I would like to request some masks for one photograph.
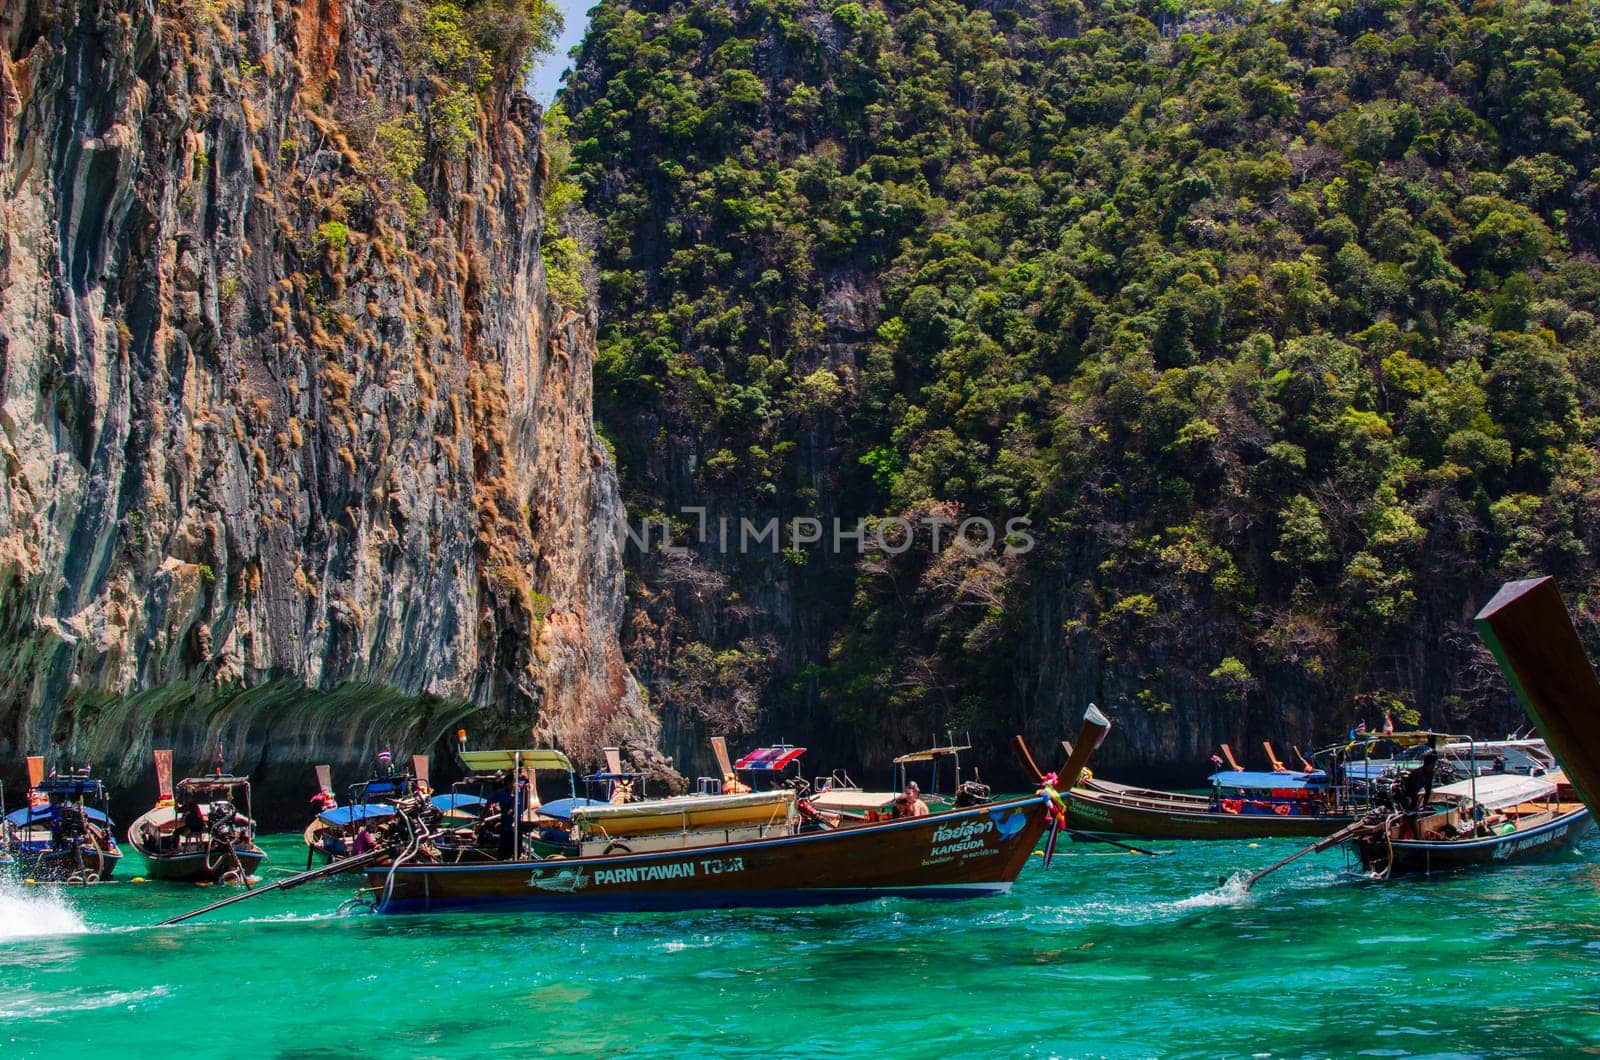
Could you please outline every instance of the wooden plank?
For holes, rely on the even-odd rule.
[[[1282,762],[1277,756],[1273,747],[1270,741],[1263,741],[1262,745],[1267,757],[1271,771],[1281,773],[1289,772]]]

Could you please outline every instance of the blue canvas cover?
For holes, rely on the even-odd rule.
[[[356,821],[382,818],[395,814],[395,807],[385,804],[358,804],[350,806],[343,806],[322,812],[318,816],[320,820],[337,827],[345,827]]]
[[[431,801],[436,808],[445,813],[456,811],[475,813],[479,813],[484,800],[476,796],[461,794],[440,794],[432,797]]]
[[[573,810],[580,807],[589,806],[600,806],[609,805],[602,801],[583,798],[566,798],[545,803],[538,809],[538,813],[544,816],[562,820],[570,820]]]
[[[5,819],[15,827],[26,827],[30,821],[30,812],[32,821],[39,822],[45,821],[49,815],[49,807],[45,806],[32,810],[26,807],[9,813]],[[103,826],[109,826],[110,822],[105,814],[91,807],[84,806],[83,811],[86,817],[95,824]]]

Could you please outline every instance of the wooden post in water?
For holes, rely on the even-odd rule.
[[[1600,813],[1600,682],[1575,630],[1568,611],[1551,577],[1506,582],[1475,618],[1476,627],[1498,661],[1513,691],[1592,812]]]

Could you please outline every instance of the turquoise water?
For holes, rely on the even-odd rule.
[[[1047,873],[1033,860],[1010,897],[946,904],[891,900],[835,909],[578,916],[446,915],[385,918],[334,914],[354,882],[337,880],[258,898],[174,929],[147,926],[227,892],[125,880],[82,891],[0,884],[0,1056],[80,1056],[95,1048],[120,1057],[504,1056],[896,1056],[1531,1055],[1600,1048],[1600,840],[1586,851],[1544,863],[1385,885],[1340,877],[1346,862],[1337,852],[1303,858],[1247,894],[1217,876],[1260,867],[1295,849],[1295,842],[1153,845],[1169,854],[1146,859],[1095,845],[1068,844]],[[305,865],[298,835],[265,841],[281,871]],[[137,854],[118,870],[135,875]]]

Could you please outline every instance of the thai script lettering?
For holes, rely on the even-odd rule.
[[[959,854],[985,848],[983,837],[996,829],[993,820],[985,818],[981,820],[966,820],[957,825],[941,824],[932,835],[930,857]]]

